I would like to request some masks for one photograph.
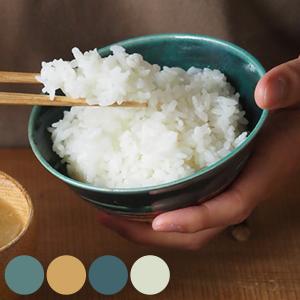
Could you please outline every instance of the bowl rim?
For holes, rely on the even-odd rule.
[[[265,122],[269,113],[267,109],[262,109],[261,115],[257,123],[253,129],[249,134],[244,141],[222,158],[211,164],[187,176],[168,182],[161,184],[143,187],[131,188],[106,188],[94,186],[90,184],[81,182],[64,175],[52,167],[43,157],[33,139],[33,131],[35,119],[41,108],[37,106],[34,106],[29,117],[28,130],[28,136],[30,145],[35,155],[42,165],[52,174],[73,187],[95,192],[122,194],[135,194],[155,191],[173,188],[176,186],[184,184],[198,177],[207,173],[220,166],[236,155],[248,145],[255,137]],[[140,36],[116,42],[106,46],[96,49],[99,51],[108,51],[112,45],[121,45],[126,48],[128,46],[133,44],[137,45],[142,44],[150,40],[172,40],[176,39],[195,40],[199,40],[221,45],[223,47],[228,48],[236,55],[245,59],[252,65],[262,78],[266,71],[261,64],[254,56],[244,49],[230,42],[220,39],[204,35],[184,33],[165,33],[163,34],[156,34]]]

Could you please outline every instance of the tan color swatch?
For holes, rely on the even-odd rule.
[[[59,257],[55,259],[49,264],[46,276],[49,285],[53,290],[59,294],[66,295],[70,295],[75,293],[79,291],[83,286],[86,280],[86,271],[84,266],[80,260],[72,256],[65,255]]]

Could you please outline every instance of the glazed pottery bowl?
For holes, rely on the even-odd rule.
[[[244,142],[222,159],[202,169],[191,175],[169,183],[142,188],[121,188],[111,189],[93,186],[75,180],[69,177],[66,171],[66,167],[52,150],[52,143],[50,134],[47,129],[50,125],[63,117],[63,112],[69,108],[63,107],[34,107],[31,114],[29,124],[29,138],[31,147],[38,160],[52,174],[67,184],[86,200],[109,212],[135,218],[145,219],[161,212],[200,203],[214,196],[224,190],[237,176],[250,156],[255,137],[262,127],[266,119],[268,112],[259,108],[254,102],[254,92],[256,84],[265,72],[262,66],[254,57],[244,50],[228,42],[204,36],[187,34],[161,34],[134,38],[116,43],[122,46],[130,53],[140,53],[148,62],[170,67],[175,66],[186,69],[192,66],[200,68],[208,67],[214,69],[218,69],[226,75],[228,79],[240,94],[241,105],[246,112],[246,117],[249,122],[248,128],[249,134]],[[110,55],[110,46],[98,49],[102,56]]]

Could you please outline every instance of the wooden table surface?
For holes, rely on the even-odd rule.
[[[96,257],[107,254],[115,255],[123,259],[129,269],[135,260],[144,255],[155,254],[165,259],[171,269],[171,278],[169,286],[160,294],[152,297],[156,299],[180,300],[217,299],[260,299],[300,299],[300,188],[296,178],[294,188],[287,194],[281,195],[262,205],[256,210],[250,221],[252,236],[248,242],[236,242],[226,232],[198,252],[188,252],[138,246],[127,241],[99,225],[97,221],[97,209],[79,198],[72,190],[44,170],[29,149],[0,149],[0,169],[18,179],[31,195],[35,210],[34,222],[24,238],[4,253],[0,254],[1,281],[0,300],[21,299],[37,299],[41,300],[66,298],[53,292],[45,281],[42,287],[34,296],[18,297],[3,287],[3,269],[7,262],[16,255],[27,254],[37,257],[46,267],[55,257],[66,254],[73,255],[81,259],[87,268]],[[126,300],[145,299],[149,297],[138,293],[128,281],[127,286],[117,295],[109,298]],[[101,299],[109,299],[96,293],[87,282],[80,292],[67,298],[88,300]]]

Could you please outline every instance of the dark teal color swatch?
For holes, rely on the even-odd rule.
[[[99,293],[105,295],[113,295],[117,293],[123,289],[126,284],[128,280],[128,271],[126,266],[122,260],[117,257],[108,255],[97,258],[92,264],[89,269],[89,275],[88,273],[90,283],[95,290]]]
[[[25,255],[16,257],[10,261],[6,267],[5,272],[5,279],[6,283],[11,290],[15,293],[21,295],[29,295],[34,293],[40,288],[43,283],[44,279],[44,271],[42,266],[38,260],[30,256]]]

